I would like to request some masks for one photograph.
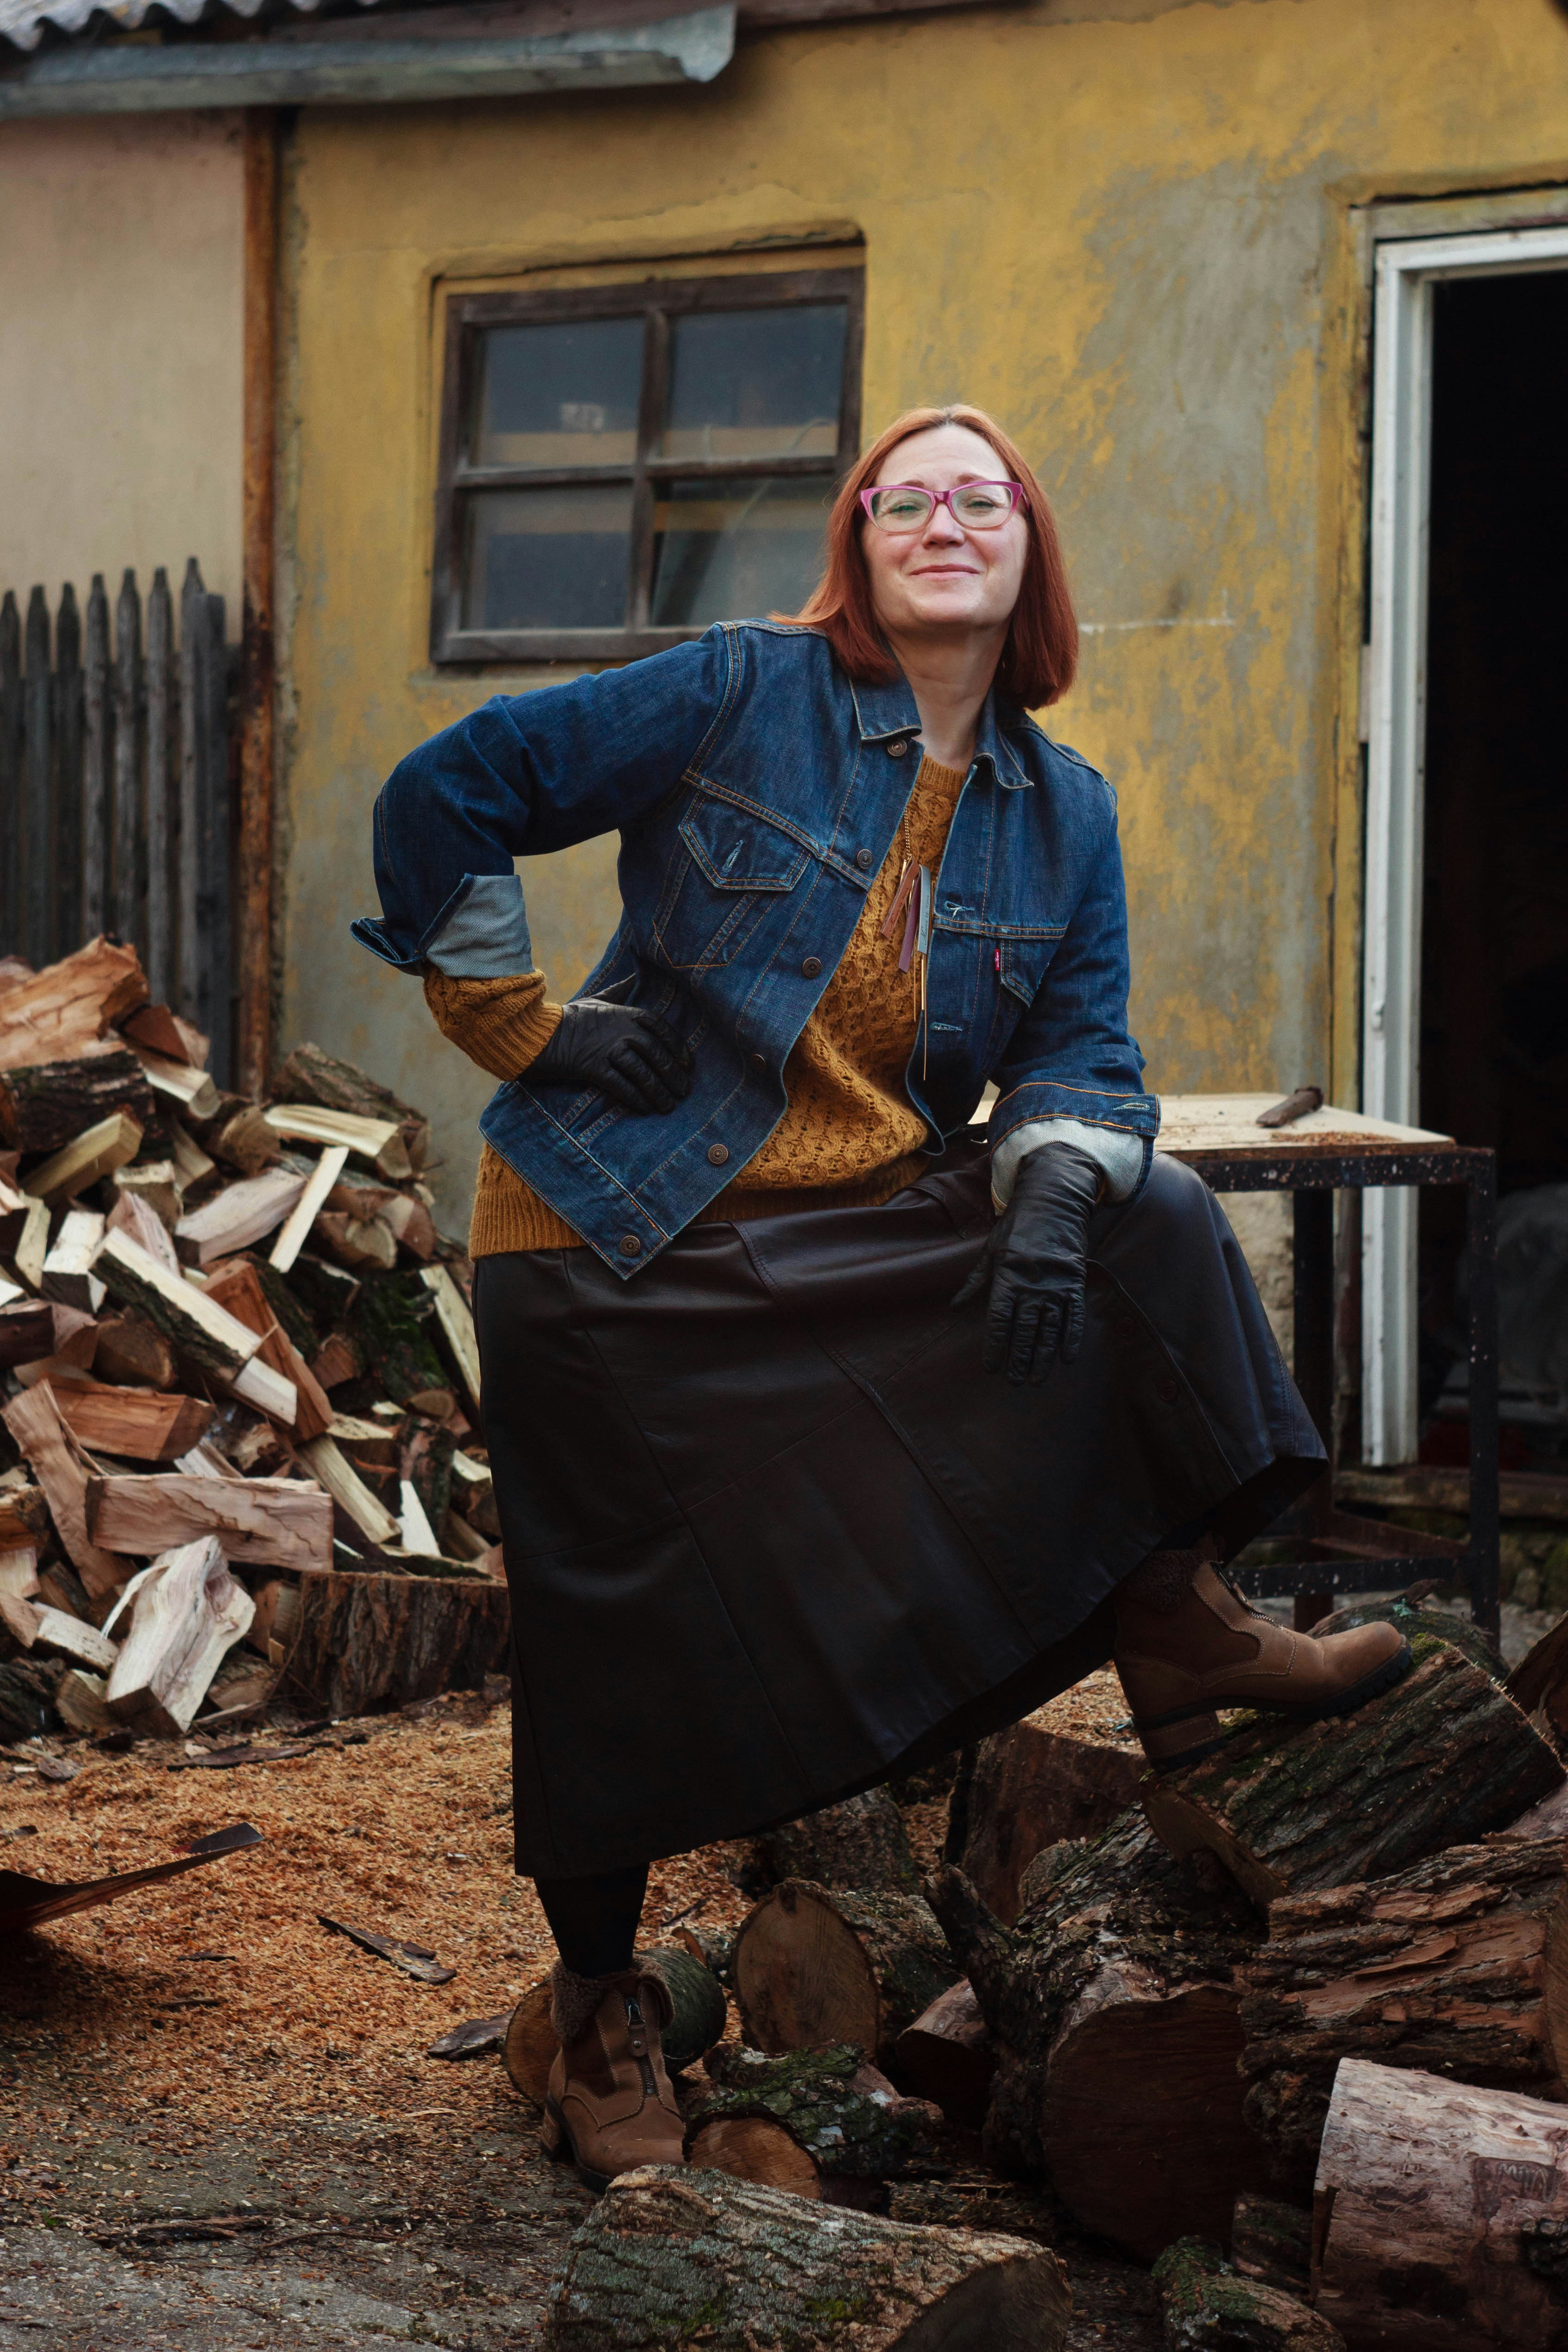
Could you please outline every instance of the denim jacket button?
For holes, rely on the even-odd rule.
[[[905,740],[898,740],[889,743],[887,747],[889,757],[900,758],[905,756],[910,747]]]
[[[634,1234],[626,1234],[618,1244],[621,1255],[630,1258],[641,1255],[642,1244],[638,1237]]]
[[[730,1156],[729,1148],[721,1143],[714,1143],[708,1148],[707,1156],[709,1162],[717,1167],[726,1163]]]
[[[872,854],[868,849],[863,847],[856,852],[854,862],[857,867],[863,872],[869,869],[873,862]]]
[[[808,956],[804,961],[801,967],[802,976],[809,980],[820,975],[822,969],[821,960],[815,956]]]
[[[752,1068],[761,1070],[766,1068],[766,1055],[761,1052],[753,1052],[750,1057]]]

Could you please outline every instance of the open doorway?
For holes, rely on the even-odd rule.
[[[1568,454],[1563,433],[1563,384],[1568,382],[1568,269],[1449,278],[1433,285],[1425,806],[1420,963],[1419,1124],[1498,1151],[1504,1467],[1563,1470],[1568,1451],[1568,742],[1563,681],[1568,671]],[[1421,1195],[1418,1234],[1418,1398],[1421,1459],[1450,1463],[1465,1459],[1463,1196],[1438,1189]]]

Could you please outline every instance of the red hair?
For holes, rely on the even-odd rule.
[[[822,631],[849,677],[885,684],[900,674],[877,622],[860,538],[866,521],[858,493],[874,483],[890,452],[910,436],[950,423],[967,428],[990,444],[1009,478],[1021,484],[1026,497],[1022,508],[1029,541],[1019,593],[996,675],[998,683],[1026,709],[1043,707],[1058,699],[1073,683],[1078,656],[1078,629],[1053,514],[1038,480],[1016,445],[983,409],[963,404],[911,408],[883,432],[858,461],[840,488],[827,523],[826,562],[822,580],[802,611],[789,618]]]

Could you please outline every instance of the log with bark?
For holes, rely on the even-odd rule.
[[[1246,2191],[1237,2200],[1230,2234],[1231,2259],[1239,2275],[1306,2299],[1310,2288],[1312,2218],[1310,2205],[1300,2206]]]
[[[727,2008],[720,1983],[702,1961],[683,1948],[660,1946],[638,1952],[638,1959],[658,1962],[669,1991],[674,2013],[660,2040],[667,2068],[677,2074],[703,2058],[724,2035]],[[560,2044],[551,2021],[551,1983],[546,1976],[527,1990],[512,2011],[501,2047],[504,2065],[513,2084],[526,2097],[542,2106],[547,2093],[549,2074]]]
[[[1269,1940],[1247,1962],[1242,2011],[1247,2120],[1277,2156],[1280,2178],[1309,2193],[1337,2066],[1349,2055],[1466,2082],[1542,2095],[1568,2071],[1568,1901],[1561,1836],[1524,1841],[1500,1835],[1477,1844],[1452,1847],[1399,1874],[1276,1902],[1269,1910]]]
[[[1238,1967],[1260,1938],[1261,1923],[1235,1887],[1208,1892],[1161,1845],[1140,1815],[1131,1811],[1071,1860],[1040,1903],[1010,1929],[993,1917],[962,1874],[947,1865],[931,1882],[932,1902],[973,1990],[995,2045],[997,2071],[984,2134],[987,2158],[1002,2169],[1046,2179],[1081,2226],[1119,2242],[1145,2262],[1183,2234],[1223,2241],[1238,2192],[1268,2186],[1267,2156],[1243,2122]]]
[[[87,1506],[91,1466],[61,1416],[53,1389],[47,1382],[16,1396],[4,1410],[5,1423],[37,1480],[58,1534],[91,1601],[107,1601],[121,1590],[132,1571],[133,1561],[89,1534]]]
[[[357,1717],[382,1704],[403,1704],[447,1690],[479,1687],[487,1675],[507,1671],[510,1622],[507,1587],[490,1579],[310,1570],[300,1575],[299,1618],[285,1670],[285,1689],[313,1713]]]
[[[277,1318],[259,1267],[247,1258],[220,1261],[209,1268],[205,1297],[262,1339],[256,1360],[290,1386],[296,1396],[290,1432],[298,1444],[304,1444],[325,1433],[333,1418],[331,1404],[298,1349]]]
[[[274,1076],[271,1091],[274,1101],[314,1104],[324,1109],[346,1112],[363,1118],[394,1120],[400,1126],[410,1163],[416,1171],[423,1169],[428,1157],[431,1127],[427,1118],[356,1066],[328,1055],[308,1041],[296,1047]]]
[[[174,1351],[167,1339],[142,1318],[128,1312],[98,1318],[93,1369],[96,1375],[107,1382],[121,1385],[138,1384],[163,1391],[174,1387],[177,1373]]]
[[[27,1300],[0,1307],[0,1368],[7,1369],[42,1360],[55,1353],[55,1328],[50,1300]]]
[[[326,1109],[313,1105],[274,1103],[264,1113],[266,1123],[284,1141],[302,1141],[326,1147],[342,1147],[390,1180],[408,1179],[414,1172],[400,1122]]]
[[[1296,1727],[1260,1718],[1199,1763],[1147,1784],[1143,1802],[1151,1823],[1174,1853],[1212,1851],[1261,1906],[1286,1894],[1307,1893],[1401,1869],[1436,1849],[1495,1831],[1564,1780],[1553,1750],[1491,1675],[1448,1643],[1416,1632],[1414,1667],[1401,1683],[1349,1717]]]
[[[0,995],[0,1070],[50,1062],[86,1052],[116,1023],[147,1001],[149,992],[134,949],[100,937]]]
[[[899,2036],[894,2052],[897,2073],[917,2096],[934,2102],[952,2124],[976,2132],[984,2126],[996,2065],[994,2047],[973,1987],[965,1977],[943,1992]]]
[[[209,1120],[219,1106],[219,1092],[209,1075],[179,1059],[164,1056],[132,1042],[132,1047],[163,1115],[179,1117],[197,1125]]]
[[[177,1473],[91,1477],[87,1496],[87,1518],[93,1538],[118,1552],[148,1556],[211,1536],[227,1559],[255,1566],[278,1566],[298,1570],[329,1567],[331,1557],[331,1505],[330,1496],[310,1483],[293,1479],[220,1479]]]
[[[52,1209],[72,1200],[89,1186],[132,1160],[142,1145],[143,1127],[127,1112],[118,1111],[85,1130],[28,1173],[28,1188]]]
[[[105,1296],[105,1282],[97,1269],[107,1236],[105,1217],[90,1210],[70,1210],[64,1218],[42,1263],[42,1286],[47,1296],[58,1302],[95,1315]]]
[[[82,1446],[136,1461],[174,1461],[198,1443],[213,1418],[214,1406],[203,1400],[137,1387],[127,1387],[86,1380],[54,1389],[56,1405],[63,1422]]]
[[[0,1075],[0,1139],[25,1155],[51,1153],[117,1112],[127,1112],[142,1130],[153,1126],[153,1099],[139,1060],[126,1050],[114,1048],[43,1064],[11,1068]]]
[[[1562,2352],[1568,2326],[1568,2107],[1350,2058],[1339,2069],[1324,2135],[1314,2198],[1313,2300],[1352,2345],[1404,2352]]]
[[[1009,1925],[1019,1916],[1021,1874],[1034,1857],[1059,1842],[1097,1835],[1134,1801],[1145,1765],[1137,1742],[1070,1737],[1050,1729],[1043,1711],[985,1738],[965,1760],[951,1805],[953,1822],[962,1825],[962,1837],[950,1843],[947,1853],[997,1916]]]
[[[431,1329],[439,1327],[439,1300],[417,1274],[392,1276],[363,1285],[356,1303],[351,1328],[384,1394],[399,1403],[445,1384],[445,1370],[432,1343]]]
[[[688,2163],[821,2201],[879,2210],[879,2191],[888,2180],[936,2177],[952,2170],[952,2146],[940,2108],[921,2099],[901,2096],[855,2043],[771,2056],[750,2049],[714,2053],[707,2070],[715,2087],[689,2117],[685,2146]]]
[[[107,1232],[93,1267],[116,1299],[138,1313],[196,1365],[225,1381],[236,1397],[289,1424],[298,1407],[295,1387],[258,1359],[261,1338],[199,1290],[164,1267],[123,1233]]]
[[[1167,2352],[1344,2352],[1344,2338],[1329,2320],[1301,2299],[1271,2284],[1247,2278],[1225,2261],[1218,2248],[1189,2236],[1168,2247],[1152,2267],[1152,2284],[1159,2297]]]
[[[187,1730],[226,1652],[246,1633],[254,1610],[249,1595],[231,1577],[221,1548],[214,1538],[205,1537],[170,1552],[137,1580],[139,1588],[131,1604],[129,1626],[108,1679],[107,1702],[118,1717],[156,1736],[174,1737]]]
[[[437,1322],[472,1407],[478,1412],[480,1405],[480,1377],[478,1344],[472,1311],[446,1265],[425,1267],[420,1278],[434,1300]]]
[[[698,2343],[708,2352],[1060,2352],[1070,2315],[1070,2297],[1061,2263],[1051,2251],[1026,2240],[941,2228],[910,2226],[847,2210],[829,2212],[790,2194],[713,2173],[649,2167],[620,2177],[571,2242],[563,2276],[552,2297],[542,2339],[548,2352],[681,2352]]]
[[[900,1811],[885,1788],[877,1788],[763,1833],[753,1842],[751,1863],[762,1889],[793,1877],[838,1888],[885,1887],[918,1895],[921,1883]]]
[[[921,1896],[884,1889],[828,1890],[806,1881],[790,1880],[772,1891],[751,1912],[737,1933],[730,1973],[747,2041],[771,2054],[853,2042],[885,2066],[899,2036],[957,1976],[936,1918]]]
[[[139,1193],[134,1192],[119,1193],[106,1221],[109,1228],[125,1234],[170,1272],[177,1276],[183,1271],[171,1233],[151,1202]]]

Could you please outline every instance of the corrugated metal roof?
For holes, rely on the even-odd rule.
[[[216,14],[243,19],[321,13],[323,0],[222,0],[219,6],[213,0],[0,0],[0,34],[21,51],[37,49],[47,28],[68,38],[93,32],[132,32],[150,22],[190,26]],[[381,0],[356,0],[359,7],[377,6]],[[440,5],[440,0],[422,0],[425,6]]]

